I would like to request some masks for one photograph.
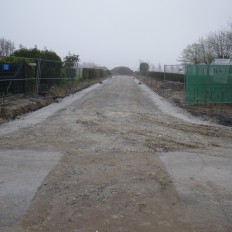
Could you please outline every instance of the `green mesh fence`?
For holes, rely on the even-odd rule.
[[[186,78],[186,103],[192,104],[205,103],[232,103],[232,65],[187,65]]]

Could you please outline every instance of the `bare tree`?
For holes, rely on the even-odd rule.
[[[207,41],[210,51],[212,52],[215,58],[230,58],[232,52],[232,48],[231,43],[229,40],[230,39],[229,36],[230,33],[227,31],[221,30],[215,33],[212,33],[208,36]]]
[[[19,49],[21,49],[26,48],[21,44],[19,44]]]
[[[155,69],[156,69],[154,64],[152,62],[150,65],[151,72],[152,70],[154,73]]]
[[[232,58],[232,20],[231,23],[227,32],[227,46],[229,47],[230,53],[230,58]]]
[[[206,39],[200,38],[198,42],[188,45],[187,46],[182,52],[181,57],[179,60],[184,63],[186,63],[201,64],[199,63],[209,64],[213,62],[215,58],[230,58],[232,55],[232,24],[230,30],[220,30],[217,32],[212,33],[207,36]]]
[[[14,43],[9,40],[3,39],[5,38],[0,38],[0,56],[9,56],[14,52],[15,48],[15,47]]]
[[[200,60],[201,58],[201,63],[207,64],[211,64],[213,62],[214,58],[213,52],[211,51],[209,46],[208,41],[202,38],[200,38],[198,42],[199,56],[201,57]]]
[[[192,43],[194,44],[187,45],[187,46],[182,52],[181,56],[180,61],[184,63],[190,63],[197,64],[202,63],[202,53],[201,49],[202,49],[200,44],[198,43]]]
[[[157,69],[158,72],[162,72],[163,70],[161,63],[159,63]]]

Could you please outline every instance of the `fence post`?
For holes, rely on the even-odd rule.
[[[205,92],[205,101],[204,114],[206,114],[206,110],[207,98],[207,89]]]
[[[186,88],[187,84],[187,65],[185,62],[184,67],[184,96],[186,102],[187,96]]]
[[[38,97],[39,93],[40,79],[40,70],[41,66],[40,68],[41,63],[41,59],[38,59],[37,66],[36,76],[35,85],[35,97]]]
[[[5,116],[5,97],[3,94],[2,98],[1,111],[2,115]]]
[[[223,109],[222,111],[224,99],[224,92],[222,90],[221,99],[221,115],[222,117],[222,113]]]
[[[164,65],[164,72],[163,85],[163,99],[165,95],[165,86],[166,72],[166,65]]]

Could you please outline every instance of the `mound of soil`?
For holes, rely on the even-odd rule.
[[[115,68],[111,70],[112,75],[133,75],[133,72],[130,68],[122,66],[120,67],[115,67]]]

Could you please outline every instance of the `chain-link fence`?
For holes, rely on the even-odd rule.
[[[47,98],[58,98],[66,96],[68,94],[73,93],[82,89],[105,78],[110,75],[110,71],[100,68],[96,69],[92,69],[89,71],[89,75],[84,75],[79,71],[76,63],[30,58],[8,57],[0,57],[0,100],[1,98],[0,107],[0,114],[4,114],[6,108],[11,99],[15,99],[21,97],[32,97],[36,98],[40,97]],[[84,71],[87,72],[88,68]]]
[[[232,70],[231,66],[227,67],[223,65],[216,65],[164,65],[164,72],[156,72],[138,73],[137,77],[143,82],[160,95],[179,106],[185,108],[194,115],[208,116],[225,125],[232,125]]]
[[[65,87],[70,82],[77,80],[76,71],[76,67],[71,63],[56,61],[39,59],[11,57],[0,57],[0,96],[7,96],[17,94],[33,95],[37,96],[44,93],[49,92],[52,86],[58,86]]]
[[[182,104],[184,104],[185,94],[185,65],[165,65],[164,67],[164,71],[162,72],[158,71],[160,72],[155,71],[143,73],[138,73],[137,76],[141,81],[145,83],[153,89],[157,93],[165,98],[171,99],[173,101],[178,102]]]

